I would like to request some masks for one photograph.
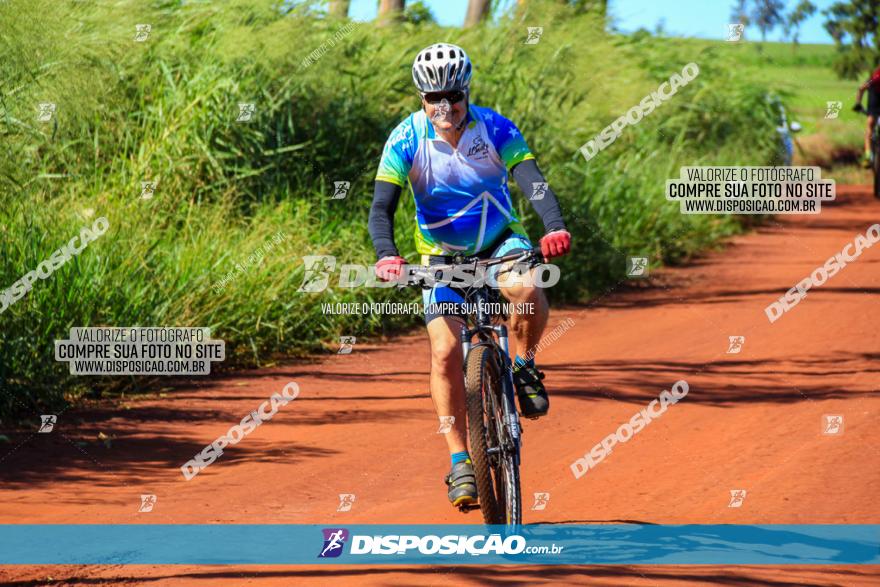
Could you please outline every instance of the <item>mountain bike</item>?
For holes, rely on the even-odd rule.
[[[871,165],[873,176],[873,193],[875,198],[880,198],[880,157],[878,157],[878,151],[880,151],[880,128],[880,123],[875,123],[872,130],[872,134],[870,143],[871,153]],[[854,110],[868,116],[868,112],[859,103]]]
[[[512,364],[509,352],[507,327],[502,323],[508,317],[503,313],[493,312],[500,307],[501,299],[498,289],[479,279],[464,289],[465,303],[476,311],[468,315],[461,337],[464,360],[464,373],[470,455],[474,465],[479,504],[485,523],[520,526],[522,522],[522,505],[519,469],[522,430],[516,408]],[[508,263],[514,264],[499,273],[527,270],[542,263],[540,248],[488,259],[474,257],[454,256],[451,264],[411,268],[411,283],[422,284],[423,280],[433,283],[459,285],[444,276],[456,271],[479,277],[477,269]]]

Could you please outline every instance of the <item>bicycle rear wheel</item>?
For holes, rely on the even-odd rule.
[[[466,365],[465,384],[470,452],[474,465],[480,507],[484,520],[488,524],[504,524],[506,516],[504,498],[505,481],[501,468],[499,432],[495,417],[495,399],[500,397],[501,387],[498,366],[492,351],[488,346],[474,346],[468,354]]]

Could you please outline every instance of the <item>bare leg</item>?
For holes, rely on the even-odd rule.
[[[548,321],[549,307],[542,289],[533,285],[526,285],[522,283],[534,283],[537,268],[531,268],[531,278],[524,276],[518,284],[515,275],[507,274],[498,279],[502,294],[507,300],[513,304],[514,309],[511,313],[509,323],[513,338],[516,342],[516,353],[525,360],[529,352],[533,355]],[[521,305],[523,312],[517,312],[517,305]]]
[[[463,327],[461,321],[455,318],[439,317],[428,323],[427,328],[431,346],[431,355],[432,361],[430,379],[430,388],[433,402],[438,418],[451,415],[455,418],[452,428],[445,436],[450,454],[467,450],[466,439],[466,416],[462,350],[460,340],[460,332]]]

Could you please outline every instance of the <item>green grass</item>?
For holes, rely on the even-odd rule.
[[[795,163],[826,166],[826,175],[842,182],[860,181],[864,183],[870,179],[870,174],[853,166],[847,160],[861,152],[866,121],[864,115],[852,111],[858,86],[863,80],[839,79],[832,68],[836,50],[833,45],[803,44],[796,47],[788,43],[721,42],[692,39],[674,39],[669,42],[696,50],[714,47],[726,56],[731,56],[736,60],[738,78],[762,85],[771,91],[783,95],[790,120],[799,122],[804,130],[797,136],[800,147]],[[842,108],[837,118],[826,118],[826,104],[831,101],[842,102]],[[869,72],[864,72],[863,78],[867,78]],[[868,103],[865,95],[862,104]]]
[[[791,114],[790,118],[801,123],[804,128],[804,134],[823,133],[831,137],[855,131],[860,132],[865,122],[864,116],[851,110],[860,81],[839,79],[831,68],[835,50],[832,45],[802,45],[795,49],[789,44],[767,43],[760,54],[754,46],[745,45],[741,49],[745,54],[743,61],[747,66],[747,74],[786,95]],[[843,107],[837,119],[825,119],[826,105],[829,101],[842,101]]]
[[[444,39],[465,46],[476,64],[472,100],[512,118],[524,133],[561,202],[574,240],[574,253],[561,262],[563,281],[549,293],[555,301],[586,300],[624,280],[627,254],[649,253],[655,263],[677,263],[743,229],[735,217],[683,216],[663,196],[665,182],[684,165],[769,163],[775,146],[774,115],[765,98],[767,84],[742,73],[738,54],[723,47],[664,39],[607,35],[594,15],[574,16],[557,2],[535,0],[524,18],[540,17],[546,33],[538,45],[524,45],[525,28],[512,19],[467,31],[428,26],[379,27],[365,23],[328,46],[343,23],[318,17],[305,5],[283,16],[270,1],[244,0],[222,3],[132,2],[72,3],[14,0],[0,4],[0,231],[0,284],[7,288],[98,215],[109,218],[111,229],[0,317],[0,417],[55,406],[91,390],[118,389],[143,383],[143,379],[71,378],[53,358],[53,340],[65,337],[72,326],[208,326],[227,343],[227,365],[261,365],[276,355],[295,357],[320,349],[340,334],[375,335],[418,324],[421,317],[323,317],[319,302],[417,300],[417,291],[331,289],[321,294],[299,294],[304,255],[333,254],[343,263],[374,261],[366,227],[375,170],[387,133],[417,105],[410,78],[411,57],[425,45]],[[587,164],[577,149],[689,61],[700,63],[700,76]],[[217,293],[211,286],[279,232],[288,237],[254,266]],[[404,198],[395,222],[400,250],[414,263],[412,203]],[[533,240],[541,235],[541,225],[524,198],[517,204]],[[58,104],[53,123],[35,121],[39,102]],[[240,101],[257,104],[253,122],[235,121]],[[135,23],[151,23],[153,30],[147,43],[133,43]],[[333,181],[351,181],[348,199],[330,200]],[[140,181],[158,181],[154,199],[140,199]],[[328,52],[307,68],[301,60],[324,44]]]

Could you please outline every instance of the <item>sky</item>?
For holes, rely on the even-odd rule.
[[[609,0],[610,9],[616,28],[626,32],[631,32],[643,27],[653,31],[661,20],[667,35],[707,38],[726,39],[733,0]],[[468,0],[424,0],[440,24],[450,26],[462,26]],[[801,25],[800,43],[833,43],[823,26],[824,19],[820,12],[836,0],[812,0],[820,10]],[[350,16],[357,20],[372,20],[376,15],[378,0],[352,0]],[[782,40],[782,30],[778,29],[768,35],[768,40]],[[797,4],[797,0],[786,0],[786,10],[790,10]],[[537,21],[531,26],[541,26]],[[757,33],[751,38],[757,38]]]

